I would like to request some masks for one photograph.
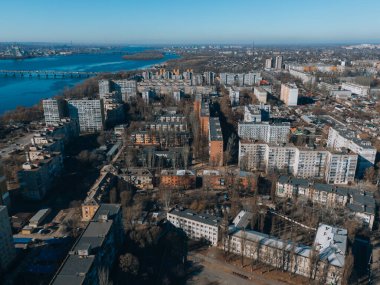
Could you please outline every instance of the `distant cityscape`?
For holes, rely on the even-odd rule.
[[[5,284],[321,284],[378,284],[380,280],[379,190],[380,184],[380,44],[292,46],[261,46],[253,45],[160,45],[145,53],[161,60],[168,54],[176,57],[146,65],[141,69],[113,71],[73,71],[67,74],[51,74],[30,70],[1,70],[1,78],[22,82],[35,77],[39,80],[71,79],[76,75],[81,81],[72,88],[66,88],[52,98],[45,98],[31,107],[19,107],[0,116],[0,280]],[[123,47],[100,46],[1,44],[0,59],[27,60],[32,57],[65,56],[118,52],[122,62],[124,53]],[[137,51],[124,60],[149,60]]]

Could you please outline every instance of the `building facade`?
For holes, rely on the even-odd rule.
[[[281,89],[280,100],[284,102],[286,106],[297,106],[298,98],[298,89],[296,85],[294,84],[288,83],[286,84],[281,84]]]
[[[104,127],[105,118],[104,111],[104,106],[102,100],[98,100],[96,99],[92,100],[86,99],[80,100],[69,100],[68,103],[70,118],[78,121],[80,129],[80,132],[85,133],[92,133],[102,131]]]
[[[13,237],[9,218],[7,208],[6,206],[0,206],[0,272],[5,271],[10,265],[16,256],[15,248],[13,242]]]

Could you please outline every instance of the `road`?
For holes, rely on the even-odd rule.
[[[254,273],[250,273],[246,271],[242,271],[241,268],[237,267],[233,265],[217,259],[203,255],[203,254],[191,252],[188,257],[188,260],[192,262],[195,266],[199,266],[203,267],[198,274],[194,274],[192,278],[186,283],[189,285],[200,285],[213,283],[223,285],[229,285],[233,284],[238,285],[285,285],[285,283],[267,279],[260,275]],[[251,279],[246,279],[238,276],[233,273],[234,272],[239,273],[250,278]]]
[[[31,140],[35,133],[33,132],[31,133],[29,133],[22,137],[17,139],[12,143],[9,144],[5,147],[1,148],[0,153],[0,155],[4,158],[8,158],[10,154],[11,153],[17,149],[17,148],[22,147],[22,148],[27,145],[31,143]]]

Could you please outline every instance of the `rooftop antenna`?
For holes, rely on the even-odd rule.
[[[252,59],[253,69],[254,67],[254,39],[252,42]]]

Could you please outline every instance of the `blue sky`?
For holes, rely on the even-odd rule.
[[[333,43],[356,42],[380,42],[380,0],[228,0],[176,0],[25,0],[1,0],[0,9],[0,41],[32,41],[55,42],[92,43],[164,44],[185,43],[251,43],[254,39],[256,44],[297,43]]]

